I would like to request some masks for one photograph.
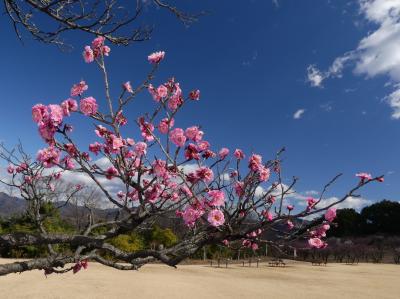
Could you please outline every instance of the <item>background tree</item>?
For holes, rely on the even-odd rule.
[[[166,0],[152,0],[148,1],[136,0],[90,0],[86,1],[78,0],[4,0],[3,2],[6,16],[8,16],[15,31],[18,37],[22,40],[24,33],[28,33],[32,38],[40,42],[56,45],[62,47],[66,46],[63,36],[70,31],[74,32],[78,31],[97,36],[103,37],[111,43],[119,45],[128,45],[134,42],[149,40],[154,27],[139,19],[145,10],[161,9],[167,11],[177,17],[183,24],[187,26],[196,21],[205,12],[193,13],[188,13],[171,4]],[[146,25],[138,25],[140,23]]]
[[[342,237],[345,236],[356,236],[360,235],[361,231],[362,223],[363,223],[361,215],[353,209],[341,209],[337,211],[337,217],[335,220],[336,225],[333,226],[329,231],[328,236]]]
[[[400,223],[395,219],[399,219],[400,215],[400,203],[386,200],[376,203],[362,209],[361,214],[362,220],[363,232],[367,234],[381,233],[394,234],[400,234]]]

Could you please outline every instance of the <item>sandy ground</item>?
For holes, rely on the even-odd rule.
[[[365,264],[353,265],[329,264],[325,267],[296,262],[290,262],[286,268],[272,268],[262,263],[259,268],[251,267],[231,266],[227,269],[200,265],[183,265],[175,269],[160,265],[147,265],[139,271],[131,272],[125,272],[107,268],[95,263],[91,263],[88,270],[83,270],[77,274],[51,275],[46,278],[42,271],[34,271],[21,274],[13,274],[0,278],[0,298],[119,298],[187,298],[191,299],[204,298],[338,298],[400,298],[400,265]],[[0,259],[0,263],[7,262]]]

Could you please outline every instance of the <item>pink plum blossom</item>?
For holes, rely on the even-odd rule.
[[[123,126],[127,124],[128,122],[127,118],[123,115],[123,111],[122,110],[118,112],[115,118],[117,124],[121,126]]]
[[[222,148],[219,152],[218,154],[220,159],[222,160],[226,158],[229,154],[229,149],[225,148]]]
[[[152,96],[155,101],[158,102],[162,99],[161,98],[158,94],[156,89],[154,88],[152,84],[149,84],[148,88],[147,88],[149,92]]]
[[[212,170],[210,168],[206,167],[201,167],[196,170],[196,174],[197,178],[201,180],[206,182],[210,182],[214,179],[214,175]]]
[[[240,149],[236,149],[234,153],[234,156],[239,160],[244,159],[245,157],[244,152]]]
[[[183,129],[179,128],[174,128],[170,133],[169,137],[172,142],[177,146],[179,147],[183,147],[185,145],[186,139]]]
[[[200,98],[200,90],[194,90],[190,92],[189,96],[191,100],[199,100]]]
[[[37,156],[37,160],[42,163],[45,168],[49,168],[57,164],[59,164],[60,158],[60,152],[57,148],[50,146],[52,147],[45,148],[38,151]]]
[[[168,108],[173,111],[177,110],[177,108],[181,106],[183,104],[183,100],[182,96],[180,92],[175,91],[170,98],[168,102]]]
[[[308,241],[309,246],[313,248],[322,248],[326,247],[327,244],[320,239],[318,238],[310,238]]]
[[[167,96],[168,92],[167,86],[166,88],[164,85],[160,85],[157,89],[157,93],[160,98],[165,98]]]
[[[93,51],[90,46],[86,46],[85,45],[84,50],[82,54],[86,63],[90,63],[94,61],[94,55]]]
[[[108,168],[105,173],[106,174],[106,178],[110,180],[114,177],[118,175],[118,172],[116,168],[112,166]]]
[[[16,171],[17,173],[21,173],[23,171],[28,169],[28,165],[25,163],[21,163],[18,167],[17,165]]]
[[[197,141],[197,147],[198,151],[205,151],[209,149],[210,145],[210,143],[206,141]]]
[[[133,146],[135,143],[134,139],[130,138],[127,138],[126,141],[128,146]]]
[[[258,170],[259,175],[260,179],[260,181],[266,181],[268,180],[270,176],[270,172],[269,168],[263,167],[265,166],[260,166],[260,168]]]
[[[50,110],[50,120],[53,125],[53,126],[57,126],[61,124],[63,119],[63,110],[61,106],[52,104],[48,106]]]
[[[153,64],[156,64],[160,62],[164,59],[165,53],[164,51],[158,51],[153,53],[148,56],[148,61]]]
[[[356,177],[359,177],[361,180],[363,182],[367,180],[371,180],[372,178],[371,174],[367,173],[358,173],[357,172]]]
[[[167,172],[166,165],[167,165],[165,161],[157,159],[152,164],[153,171],[156,176],[161,177],[165,176],[165,175]]]
[[[199,142],[202,138],[204,134],[204,132],[200,130],[198,126],[194,126],[187,128],[185,131],[185,136],[189,139],[194,141],[195,142]]]
[[[114,135],[111,136],[112,144],[112,148],[114,151],[118,151],[120,148],[124,146],[124,143],[122,138],[121,137],[117,137]]]
[[[208,214],[207,220],[212,226],[216,227],[220,226],[224,224],[225,220],[223,212],[217,209],[212,209]]]
[[[89,147],[89,151],[94,153],[95,155],[99,155],[98,154],[102,149],[103,145],[97,142],[90,144]]]
[[[147,189],[145,192],[145,196],[146,200],[147,200],[152,203],[156,202],[159,198],[161,193],[161,186],[157,183],[155,184],[153,184],[151,188]]]
[[[131,93],[133,93],[133,91],[132,87],[130,83],[130,81],[128,81],[123,84],[123,89],[128,92]]]
[[[189,160],[193,160],[191,159],[197,160],[201,159],[198,151],[196,145],[195,145],[191,143],[186,147],[185,151],[185,155],[184,153],[186,159]]]
[[[84,82],[83,80],[78,83],[73,85],[71,89],[71,96],[73,97],[77,96],[81,96],[85,90],[86,91],[88,88],[88,86],[85,81]]]
[[[64,163],[66,169],[69,170],[74,169],[75,167],[75,165],[71,157],[67,156],[61,161]]]
[[[219,207],[224,205],[225,203],[225,196],[223,191],[219,190],[212,190],[207,193],[208,195],[211,199],[210,205],[215,207]]]
[[[315,207],[315,205],[317,202],[317,200],[312,197],[308,197],[310,198],[307,198],[307,209],[310,210]]]
[[[154,125],[150,123],[145,121],[143,117],[142,116],[139,120],[139,122],[140,128],[142,133],[141,134],[145,141],[153,141],[154,139],[153,133],[154,129]]]
[[[291,230],[294,228],[294,225],[292,221],[290,220],[287,221],[288,229]]]
[[[66,143],[65,145],[64,143],[64,148],[71,157],[75,157],[78,156],[78,150],[74,144],[70,143]]]
[[[184,221],[187,226],[192,227],[194,226],[196,221],[204,214],[204,211],[202,210],[196,209],[191,206],[187,206],[185,210],[183,211],[182,216]]]
[[[72,99],[68,99],[64,101],[63,101],[61,105],[63,111],[63,115],[66,116],[70,116],[71,111],[72,112],[76,112],[78,109],[78,105],[76,100]]]
[[[264,217],[267,221],[272,221],[273,219],[273,214],[267,210],[265,211],[262,212],[262,213]]]
[[[174,120],[173,118],[169,119],[167,118],[163,118],[160,122],[158,126],[159,131],[163,134],[167,134],[170,129],[174,126]]]
[[[202,157],[206,159],[211,158],[215,158],[216,156],[216,154],[210,150],[206,150],[202,153]]]
[[[262,165],[262,157],[260,155],[254,154],[250,157],[249,162],[249,168],[254,171],[258,171],[259,169]]]
[[[147,144],[143,142],[137,142],[135,145],[135,152],[139,157],[143,155],[146,155],[147,151]]]
[[[334,207],[330,208],[326,211],[325,215],[325,219],[330,222],[332,222],[336,217],[336,208],[332,208]]]
[[[96,128],[95,132],[97,136],[102,138],[103,137],[109,133],[107,129],[101,125],[98,125]]]
[[[105,46],[102,47],[102,54],[105,56],[109,56],[110,51],[111,51],[110,47],[109,47],[105,45]]]
[[[235,191],[236,195],[240,197],[244,195],[244,182],[236,182],[234,186]]]
[[[80,109],[83,114],[87,116],[96,114],[98,109],[98,106],[96,100],[92,97],[88,97],[83,99],[80,101]]]
[[[92,42],[92,48],[96,49],[97,48],[101,48],[99,47],[103,46],[105,39],[103,36],[99,36],[95,38]]]
[[[42,122],[47,116],[48,115],[48,111],[46,106],[42,104],[37,104],[32,107],[32,117],[35,122],[38,123]]]
[[[12,165],[8,165],[7,170],[7,171],[9,174],[13,174],[15,170],[15,167]]]
[[[111,50],[108,46],[104,45],[105,39],[103,36],[99,36],[92,41],[91,49],[93,52],[94,59],[102,55],[107,56],[109,56],[109,54]],[[86,51],[86,46],[85,49]]]
[[[40,122],[39,125],[39,133],[40,135],[47,143],[52,144],[54,143],[54,135],[57,129],[57,127],[52,124],[50,120],[51,119],[46,119],[46,121],[44,122]]]

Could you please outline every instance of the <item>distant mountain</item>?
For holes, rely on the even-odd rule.
[[[26,209],[27,205],[26,200],[19,198],[10,196],[3,192],[0,192],[0,217],[4,218],[8,218],[14,215],[19,215],[24,213]],[[62,218],[70,222],[74,223],[79,222],[86,223],[89,214],[89,210],[82,206],[77,206],[73,204],[69,203],[61,202],[56,202],[55,205],[56,207],[60,207],[60,213]],[[117,211],[116,209],[93,209],[93,213],[95,218],[100,219],[110,219],[116,215]]]
[[[12,216],[21,214],[26,210],[26,206],[27,206],[26,200],[20,198],[14,197],[12,197],[6,194],[7,193],[0,192],[0,216],[4,218],[7,218]]]
[[[56,202],[55,206],[60,208],[60,213],[62,218],[72,224],[80,228],[83,228],[87,222],[89,211],[85,207],[63,202]],[[10,196],[0,191],[0,217],[4,218],[8,218],[14,215],[18,215],[24,213],[27,205],[26,200]],[[176,232],[180,232],[185,231],[183,223],[180,219],[177,219],[174,212],[170,212],[162,217],[157,218],[156,223],[162,227],[167,227],[171,228]],[[109,219],[109,220],[115,217],[118,209],[93,209],[93,213],[96,221]],[[277,235],[276,231],[288,232],[288,225],[283,221],[274,225],[275,231],[263,232],[262,238],[267,239],[275,239],[279,237],[279,232]],[[298,219],[293,219],[292,221],[296,228],[299,228],[309,224],[309,221]],[[256,220],[249,219],[249,223]]]

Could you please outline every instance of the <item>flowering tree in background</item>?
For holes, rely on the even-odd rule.
[[[105,61],[110,54],[110,48],[105,45],[105,38],[101,36],[84,48],[83,57],[85,62],[97,65],[104,78],[106,111],[101,111],[100,102],[88,94],[90,89],[84,80],[72,86],[70,98],[58,104],[37,104],[32,109],[32,116],[41,137],[47,145],[37,153],[34,161],[20,149],[19,154],[13,151],[3,151],[1,155],[8,163],[9,179],[2,182],[20,191],[20,195],[29,202],[28,210],[37,229],[37,233],[13,233],[0,235],[0,247],[12,248],[29,245],[46,245],[48,252],[48,257],[0,265],[0,275],[37,269],[44,269],[46,274],[56,273],[75,272],[87,267],[89,259],[122,270],[138,269],[146,263],[157,261],[173,267],[206,245],[217,244],[228,246],[235,242],[240,242],[241,246],[257,250],[259,242],[277,245],[302,239],[305,247],[326,248],[325,235],[336,215],[334,206],[354,195],[362,187],[374,181],[383,181],[383,177],[372,177],[366,173],[357,174],[359,180],[349,192],[332,204],[321,205],[325,192],[341,175],[334,177],[324,188],[319,198],[308,198],[305,210],[294,213],[294,206],[285,203],[285,199],[293,190],[298,178],[293,178],[289,186],[283,185],[281,173],[281,149],[270,161],[255,153],[245,153],[239,149],[232,151],[226,148],[214,149],[199,126],[195,125],[185,128],[179,127],[178,114],[184,106],[200,102],[200,90],[194,90],[185,95],[179,84],[173,77],[157,87],[152,84],[154,74],[165,57],[165,52],[155,52],[147,57],[152,67],[144,82],[134,89],[129,82],[123,83],[119,98],[112,98]],[[84,184],[62,190],[57,190],[57,183],[67,173],[85,176],[94,184],[103,198],[119,210],[111,220],[97,222],[90,217],[85,228],[70,234],[49,233],[44,224],[47,215],[43,210],[44,204],[52,200],[55,195],[64,197],[65,202],[84,189]],[[112,245],[107,241],[122,234],[134,232],[150,226],[157,218],[174,217],[184,224],[186,231],[176,244],[167,248],[149,249],[126,252]],[[79,114],[94,124],[93,141],[81,149],[74,140],[73,127],[67,122],[70,114]],[[126,112],[141,92],[148,92],[154,102],[154,110],[128,122]],[[275,241],[262,240],[260,236],[269,231],[279,234],[280,238]],[[120,191],[114,192],[106,186],[109,179],[120,187]],[[314,221],[302,223],[298,220],[315,215]],[[61,251],[59,245],[69,245],[72,251]],[[139,139],[133,138],[134,127],[140,132]]]

